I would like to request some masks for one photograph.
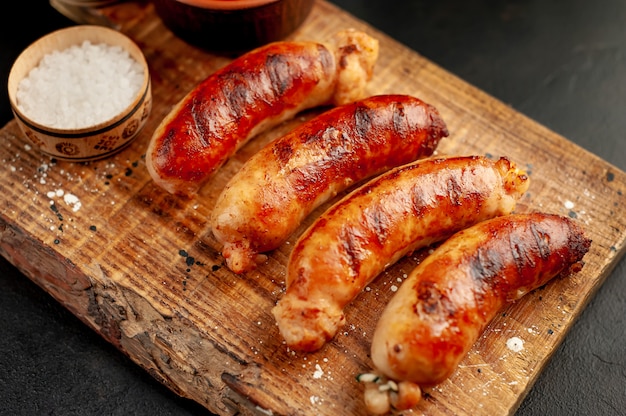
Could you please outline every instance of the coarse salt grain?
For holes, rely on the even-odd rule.
[[[323,376],[324,372],[319,364],[317,364],[316,363],[315,368],[316,369],[313,375],[314,380],[315,379],[319,379]]]
[[[70,193],[65,193],[63,196],[64,202],[68,205],[72,207],[72,212],[76,212],[80,209],[82,205],[79,199],[74,195]]]
[[[521,338],[517,337],[511,337],[506,341],[507,348],[514,352],[519,352],[523,350],[524,348],[524,342]]]
[[[57,190],[47,192],[47,197],[51,199],[55,198],[56,197],[61,197],[64,195],[64,191],[61,189],[55,189]]]
[[[81,44],[72,46],[64,50],[51,52],[43,57],[37,67],[33,68],[25,78],[20,81],[16,95],[18,109],[38,123],[51,127],[75,129],[86,127],[104,122],[114,117],[130,105],[142,86],[144,77],[142,65],[132,57],[122,47],[85,41]]]

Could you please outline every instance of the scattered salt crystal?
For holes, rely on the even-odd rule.
[[[574,207],[574,203],[572,201],[566,200],[564,203],[565,208],[570,209],[572,209]]]
[[[61,189],[57,189],[54,191],[50,191],[46,193],[47,197],[51,199],[55,197],[61,197],[64,195],[64,191]]]
[[[509,349],[514,352],[519,352],[523,350],[524,346],[523,347],[524,342],[521,338],[517,337],[512,337],[507,340],[506,344]]]
[[[16,96],[18,108],[26,115],[38,122],[51,127],[64,128],[82,128],[109,120],[126,108],[138,93],[143,83],[143,67],[121,47],[104,44],[96,44],[86,41],[79,45],[75,45],[63,50],[55,51],[44,56],[37,67],[33,68],[25,78],[19,82]]]
[[[319,364],[317,364],[316,363],[315,368],[316,369],[313,375],[314,380],[315,379],[319,379],[323,376],[324,372]]]
[[[72,207],[72,212],[76,212],[80,209],[82,205],[79,199],[74,195],[70,193],[68,193],[63,196],[64,202]]]
[[[396,292],[398,289],[399,288],[395,285],[391,285],[390,289],[392,293],[393,292]]]

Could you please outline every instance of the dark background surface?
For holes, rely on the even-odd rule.
[[[570,1],[543,0],[479,1],[443,0],[439,1],[335,0],[336,4],[418,52],[439,65],[618,167],[626,171],[626,2],[620,0]],[[0,415],[210,415],[206,410],[194,403],[177,397],[88,328],[5,260],[0,257]],[[541,415],[626,415],[626,269],[623,260],[600,289],[574,326],[517,412],[518,416]],[[2,12],[0,31],[0,70],[3,90],[0,102],[0,126],[12,119],[6,92],[6,79],[14,59],[28,44],[52,30],[73,24],[48,5],[47,0],[23,0],[12,4],[14,12]]]

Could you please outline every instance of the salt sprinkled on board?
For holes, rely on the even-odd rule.
[[[62,189],[58,189],[54,191],[50,191],[46,194],[49,199],[52,199],[56,197],[61,197],[64,195],[64,191]]]
[[[324,372],[319,364],[315,364],[315,369],[316,369],[313,375],[314,380],[315,379],[319,379],[323,376]]]
[[[77,212],[82,206],[81,202],[80,201],[77,196],[74,195],[69,193],[65,193],[63,197],[65,203],[72,207],[72,212]]]
[[[18,108],[26,115],[41,124],[58,128],[81,128],[107,121],[118,114],[131,104],[143,83],[143,67],[121,47],[104,44],[96,44],[86,41],[79,45],[74,45],[64,50],[51,52],[43,57],[37,67],[33,68],[25,78],[20,81],[16,95]]]
[[[514,352],[519,352],[523,350],[524,348],[524,342],[521,338],[517,337],[512,337],[507,340],[506,344],[509,349]]]
[[[312,405],[320,404],[321,400],[319,396],[311,395],[309,399]]]
[[[53,205],[54,203],[54,198],[63,198],[63,200],[67,205],[71,207],[73,212],[77,212],[82,207],[82,203],[76,195],[70,193],[66,193],[63,189],[54,189],[56,190],[46,192],[46,196],[50,199],[50,204]]]

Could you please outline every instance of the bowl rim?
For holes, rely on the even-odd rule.
[[[187,5],[203,9],[226,10],[231,10],[248,9],[267,5],[279,2],[284,0],[171,0],[173,1]]]
[[[115,29],[96,25],[77,25],[56,30],[41,37],[30,44],[18,55],[10,70],[7,85],[9,99],[11,108],[15,116],[35,131],[52,136],[69,138],[73,137],[78,138],[86,134],[93,135],[107,130],[122,123],[138,110],[147,97],[150,87],[150,73],[148,64],[142,51],[134,41],[124,34]],[[34,68],[38,65],[44,56],[54,50],[61,50],[81,43],[86,40],[122,47],[143,67],[144,76],[142,85],[134,98],[124,110],[109,119],[90,126],[75,128],[61,128],[48,126],[30,118],[19,109],[16,96],[19,83]],[[32,61],[32,66],[24,63]]]
[[[57,0],[59,3],[70,6],[85,7],[101,7],[120,2],[122,0]]]

